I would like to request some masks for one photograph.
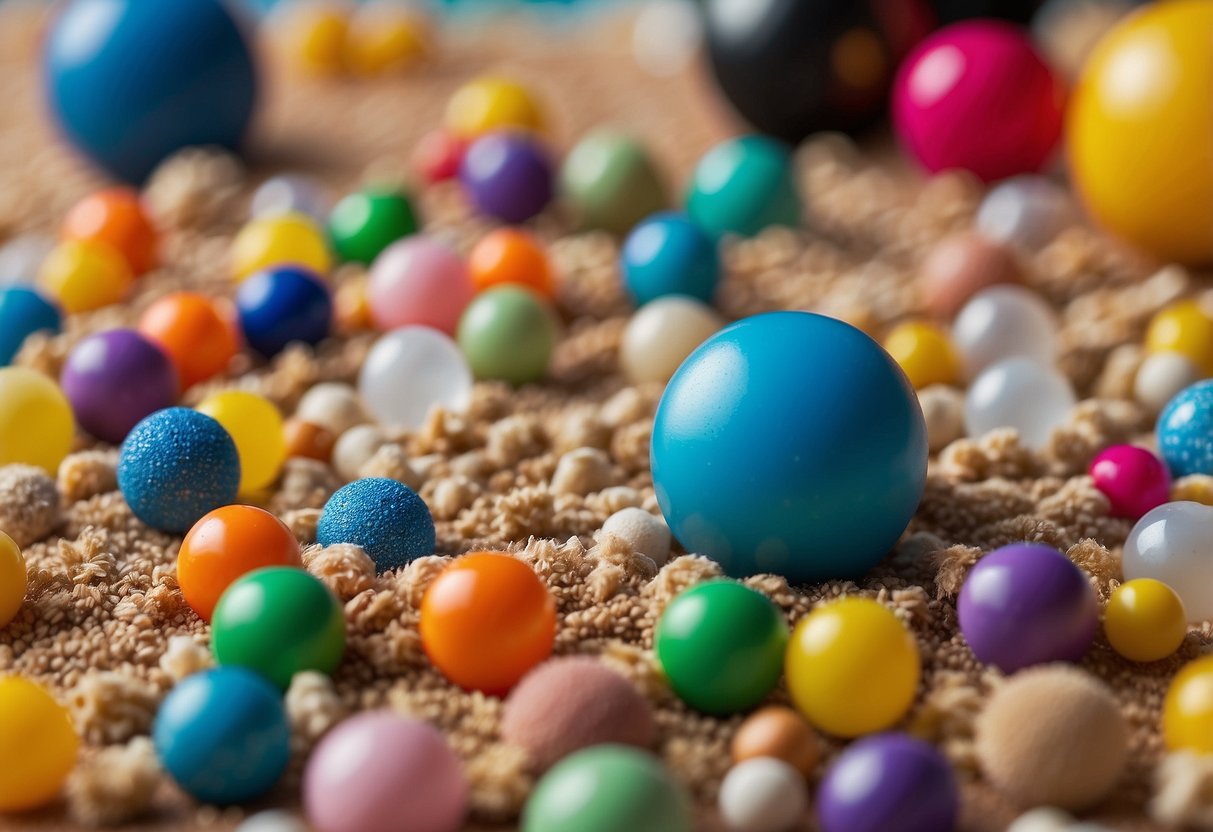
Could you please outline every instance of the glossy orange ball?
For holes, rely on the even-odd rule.
[[[178,292],[161,298],[147,309],[140,320],[137,330],[164,350],[176,368],[183,389],[213,377],[224,371],[239,349],[239,341],[234,322],[215,301],[203,295],[189,292]]]
[[[153,269],[159,263],[158,244],[158,232],[146,212],[136,191],[128,188],[118,187],[95,192],[78,202],[66,215],[61,230],[62,237],[67,240],[97,241],[106,243],[122,254],[134,274],[138,275]]]
[[[525,231],[513,228],[502,228],[485,235],[470,252],[468,264],[469,272],[477,292],[503,284],[514,284],[528,287],[549,298],[555,294],[555,280],[550,262],[539,241]]]
[[[214,510],[203,517],[193,526],[184,539],[177,560],[178,583],[187,602],[200,618],[209,621],[220,596],[237,579],[256,569],[272,566],[302,567],[299,543],[290,529],[271,513],[256,507],[245,505],[229,505]]]
[[[337,438],[330,430],[302,419],[293,417],[285,421],[284,432],[288,458],[307,458],[327,463],[331,460],[333,448]]]
[[[423,648],[434,665],[451,681],[463,688],[497,696],[505,695],[528,671],[550,656],[556,633],[555,602],[547,588],[528,565],[509,554],[497,552],[476,552],[460,557],[443,570],[426,591],[420,613],[420,632]]]

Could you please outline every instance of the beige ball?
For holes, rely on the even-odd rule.
[[[1090,807],[1106,796],[1116,784],[1127,760],[1129,728],[1108,688],[1088,673],[1067,665],[1053,665],[1019,672],[994,693],[976,723],[976,751],[984,776],[1016,803],[1025,806],[1052,806],[1071,811]]]
[[[360,470],[387,441],[387,437],[381,429],[373,425],[358,425],[341,434],[334,446],[332,454],[332,466],[348,482],[358,478]]]
[[[1181,353],[1165,351],[1147,356],[1138,369],[1134,382],[1134,397],[1152,413],[1160,413],[1174,396],[1187,387],[1203,378],[1203,374],[1197,365]]]
[[[640,508],[628,507],[614,513],[603,523],[602,530],[625,540],[632,546],[633,550],[650,558],[659,567],[665,564],[669,559],[671,544],[671,533],[665,521]]]
[[[922,263],[918,278],[918,286],[923,304],[931,314],[943,319],[950,319],[976,294],[982,290],[998,284],[1023,282],[1023,275],[1015,254],[1009,247],[987,239],[973,232],[963,231],[944,238],[935,245]]]
[[[680,364],[692,351],[723,326],[725,321],[714,309],[693,298],[681,296],[668,296],[656,299],[646,304],[633,315],[623,334],[619,358],[624,373],[635,383],[668,381]]]
[[[325,428],[338,437],[355,426],[367,423],[370,420],[356,391],[348,384],[329,382],[319,384],[311,388],[300,400],[295,416],[302,420]]]
[[[932,385],[917,392],[927,428],[928,447],[932,453],[938,452],[949,444],[965,435],[964,410],[965,397],[962,392],[954,388],[942,385]]]

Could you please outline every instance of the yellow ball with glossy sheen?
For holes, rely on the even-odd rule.
[[[919,389],[935,384],[951,385],[959,381],[961,373],[961,364],[957,353],[947,333],[936,325],[923,321],[907,321],[895,327],[886,337],[883,346],[899,365],[914,388]]]
[[[23,367],[0,368],[0,466],[19,463],[41,467],[53,476],[71,448],[74,437],[74,419],[71,406],[57,384],[42,373]]]
[[[27,588],[27,574],[25,561],[21,551],[13,539],[0,531],[0,629],[14,620],[24,600]]]
[[[18,675],[0,676],[0,758],[6,762],[0,780],[0,813],[27,811],[45,805],[56,797],[76,762],[79,741],[67,710],[57,702],[45,688]]]
[[[233,241],[231,251],[231,264],[233,275],[240,282],[257,271],[273,266],[301,266],[321,276],[327,275],[332,265],[332,260],[325,235],[311,218],[295,213],[252,220],[240,230]]]
[[[1213,656],[1206,656],[1184,666],[1172,681],[1164,701],[1162,725],[1165,744],[1171,750],[1188,750],[1203,754],[1213,753]]]
[[[481,77],[470,82],[457,90],[448,103],[445,116],[446,127],[454,134],[464,138],[474,138],[487,132],[503,129],[514,129],[538,132],[543,128],[543,120],[538,106],[526,87],[508,79],[493,77]]]
[[[1189,359],[1207,376],[1213,376],[1213,319],[1196,300],[1184,300],[1170,305],[1157,312],[1150,321],[1145,338],[1145,348],[1148,353],[1176,352]]]
[[[1187,632],[1187,618],[1181,599],[1171,587],[1160,581],[1141,577],[1122,584],[1113,593],[1106,608],[1104,627],[1109,642],[1118,653],[1133,661],[1150,662],[1166,658],[1178,649]]]
[[[274,404],[260,395],[244,391],[223,391],[210,395],[198,405],[197,410],[215,419],[226,429],[233,439],[239,456],[241,469],[240,494],[252,494],[266,488],[275,481],[287,457],[284,420]]]
[[[42,263],[38,275],[38,284],[58,301],[64,312],[72,314],[90,311],[117,303],[124,299],[134,282],[134,276],[127,262],[117,250],[105,243],[95,241],[67,240],[55,247]]]

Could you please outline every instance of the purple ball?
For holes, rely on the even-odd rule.
[[[499,132],[484,135],[470,145],[462,161],[459,174],[462,185],[471,202],[480,213],[497,218],[508,223],[521,223],[539,214],[553,198],[553,168],[548,154],[535,138],[521,133]]]
[[[1061,552],[1049,546],[1035,543],[1016,543],[994,550],[977,562],[967,577],[959,595],[958,612],[961,631],[977,659],[1011,673],[1031,665],[1059,661],[1079,662],[1092,642],[1098,627],[1098,603],[1085,574]]]
[[[884,832],[895,829],[899,832],[946,832],[955,828],[959,807],[959,797],[955,779],[948,761],[931,745],[904,734],[888,733],[874,735],[853,743],[833,762],[822,780],[817,797],[817,814],[822,832]]]
[[[137,423],[155,411],[172,406],[178,397],[179,383],[175,368],[165,353],[138,332],[127,329],[116,329],[95,334],[83,339],[72,349],[62,370],[60,383],[79,424],[94,437],[118,445]]]

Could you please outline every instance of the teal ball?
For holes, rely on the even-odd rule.
[[[731,234],[746,237],[754,236],[768,227],[776,225],[794,227],[800,223],[801,205],[795,182],[794,166],[790,149],[774,139],[756,135],[747,135],[721,143],[707,153],[696,166],[686,201],[686,213],[696,224],[715,237]]]
[[[666,295],[686,295],[711,305],[722,272],[716,241],[683,215],[667,212],[648,217],[630,233],[624,243],[620,258],[625,287],[638,307]]]

